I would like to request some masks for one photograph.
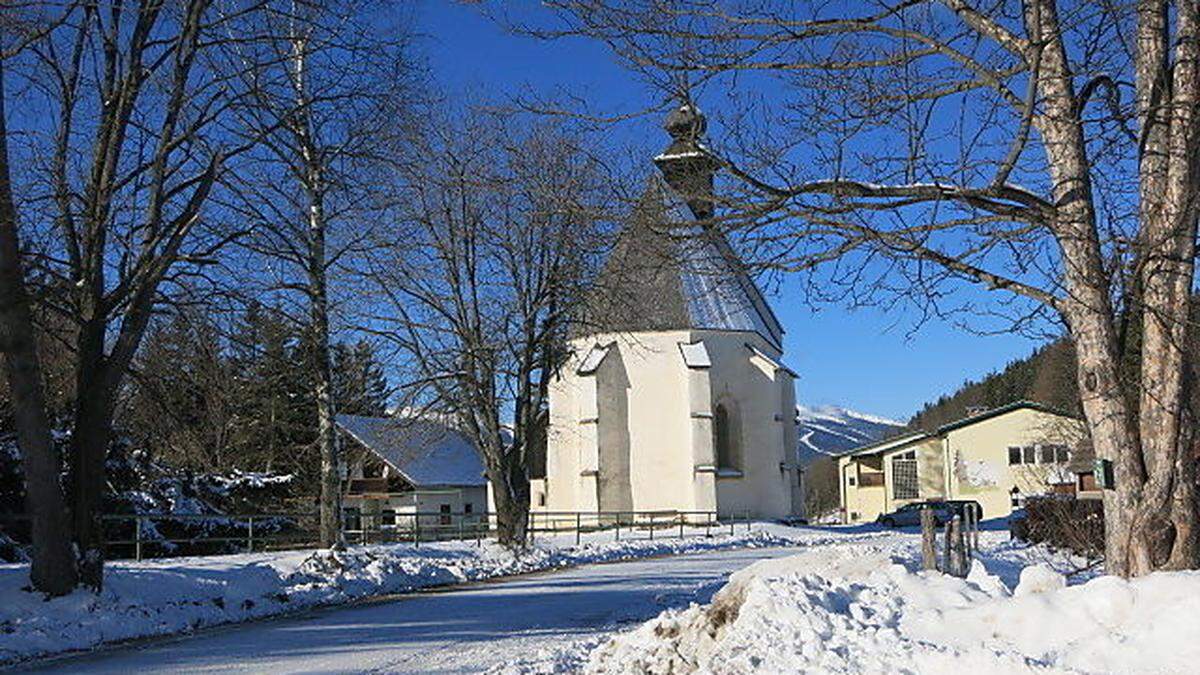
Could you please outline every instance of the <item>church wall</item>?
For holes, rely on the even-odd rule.
[[[656,333],[638,333],[617,338],[629,378],[629,436],[631,451],[630,465],[633,503],[637,510],[697,510],[693,478],[695,470],[692,443],[692,423],[689,386],[690,374],[683,361],[678,344],[692,341],[689,331],[667,331]]]
[[[549,393],[549,426],[547,438],[546,476],[542,486],[545,503],[541,504],[537,494],[531,494],[532,510],[582,510],[579,504],[580,458],[583,447],[594,440],[593,434],[595,429],[580,423],[585,417],[584,408],[594,413],[594,378],[575,375],[582,357],[590,347],[590,341],[579,353],[563,366],[562,375],[552,380]]]
[[[717,509],[721,515],[741,515],[747,513],[753,517],[777,518],[793,514],[793,491],[798,489],[794,454],[795,442],[793,377],[770,361],[757,356],[746,346],[748,342],[778,362],[779,353],[757,334],[717,331],[694,331],[694,339],[703,339],[713,362],[710,372],[710,383],[713,405],[729,400],[737,409],[741,462],[740,473],[718,470],[716,478]]]
[[[609,351],[595,373],[596,408],[595,461],[596,474],[594,478],[597,497],[597,511],[606,512],[634,511],[631,476],[631,459],[630,408],[631,382],[627,368],[624,351],[619,343]]]
[[[544,484],[545,504],[533,503],[534,510],[590,511],[622,509],[647,510],[715,510],[722,514],[774,518],[800,513],[800,496],[795,458],[794,385],[792,374],[777,367],[779,353],[754,333],[698,330],[592,336],[575,341],[576,356],[552,385],[546,480]],[[735,412],[740,474],[718,470],[713,438],[713,410],[721,402]],[[703,340],[712,364],[709,368],[686,366],[678,345]],[[616,342],[592,374],[578,374],[578,366],[593,346]],[[770,358],[757,357],[746,345],[751,343]]]
[[[648,510],[672,509],[689,510],[698,508],[694,497],[688,374],[677,345],[690,340],[688,331],[665,332],[591,336],[573,341],[576,354],[551,385],[545,507],[533,502],[534,510],[594,511],[619,509]],[[578,374],[579,365],[594,345],[616,343],[593,374]]]

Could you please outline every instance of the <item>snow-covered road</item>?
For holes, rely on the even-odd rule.
[[[39,672],[112,673],[143,672],[475,672],[528,656],[534,651],[608,633],[620,624],[651,618],[667,607],[686,606],[690,601],[706,602],[729,574],[758,560],[796,553],[795,548],[733,550],[581,567],[415,595],[348,608],[323,610],[298,617],[225,627],[190,637],[54,662],[42,667]]]

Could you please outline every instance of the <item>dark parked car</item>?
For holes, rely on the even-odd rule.
[[[983,516],[982,506],[977,501],[971,500],[947,500],[946,503],[950,505],[954,510],[956,515],[967,516],[967,509],[971,509],[975,522],[982,520]]]
[[[876,522],[886,527],[892,527],[915,526],[920,525],[922,508],[932,508],[935,526],[940,526],[952,519],[956,515],[965,516],[968,509],[972,509],[977,520],[982,519],[982,507],[978,502],[970,500],[933,500],[929,501],[910,503],[892,512],[883,514],[878,517]]]
[[[935,524],[940,525],[953,517],[954,513],[948,503],[939,501],[927,501],[910,503],[892,512],[882,514],[878,517],[876,522],[886,527],[898,527],[919,525],[921,521],[921,510],[927,506],[933,510]]]

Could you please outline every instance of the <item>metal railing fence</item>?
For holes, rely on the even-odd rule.
[[[106,555],[109,559],[141,559],[185,555],[206,555],[318,548],[318,512],[282,512],[234,514],[109,514],[101,516],[105,533]],[[699,536],[707,537],[726,532],[733,535],[738,527],[753,528],[749,514],[718,516],[716,511],[530,511],[525,529],[528,543],[546,538],[563,537],[566,543],[581,544],[585,535],[611,532],[613,541]],[[496,536],[497,514],[439,511],[381,511],[363,514],[350,509],[343,512],[342,534],[347,544],[409,543],[417,547],[424,543],[455,540],[474,542],[477,546]],[[21,514],[0,514],[0,531],[19,543],[29,541],[29,517]]]

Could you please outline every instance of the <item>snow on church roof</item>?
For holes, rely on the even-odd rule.
[[[485,486],[484,466],[474,444],[462,433],[436,420],[392,417],[374,417],[340,414],[335,417],[337,425],[358,442],[384,460],[417,487],[440,486]]]
[[[589,305],[588,332],[705,329],[756,332],[781,351],[783,329],[762,294],[721,232],[697,223],[689,207],[662,178],[653,178],[640,205],[622,232],[599,279],[596,296]]]
[[[721,234],[693,224],[673,231],[680,257],[680,276],[684,294],[693,327],[757,332],[777,348],[781,349],[783,329],[755,283],[741,267],[742,263]],[[681,209],[672,209],[673,215],[680,214]]]

